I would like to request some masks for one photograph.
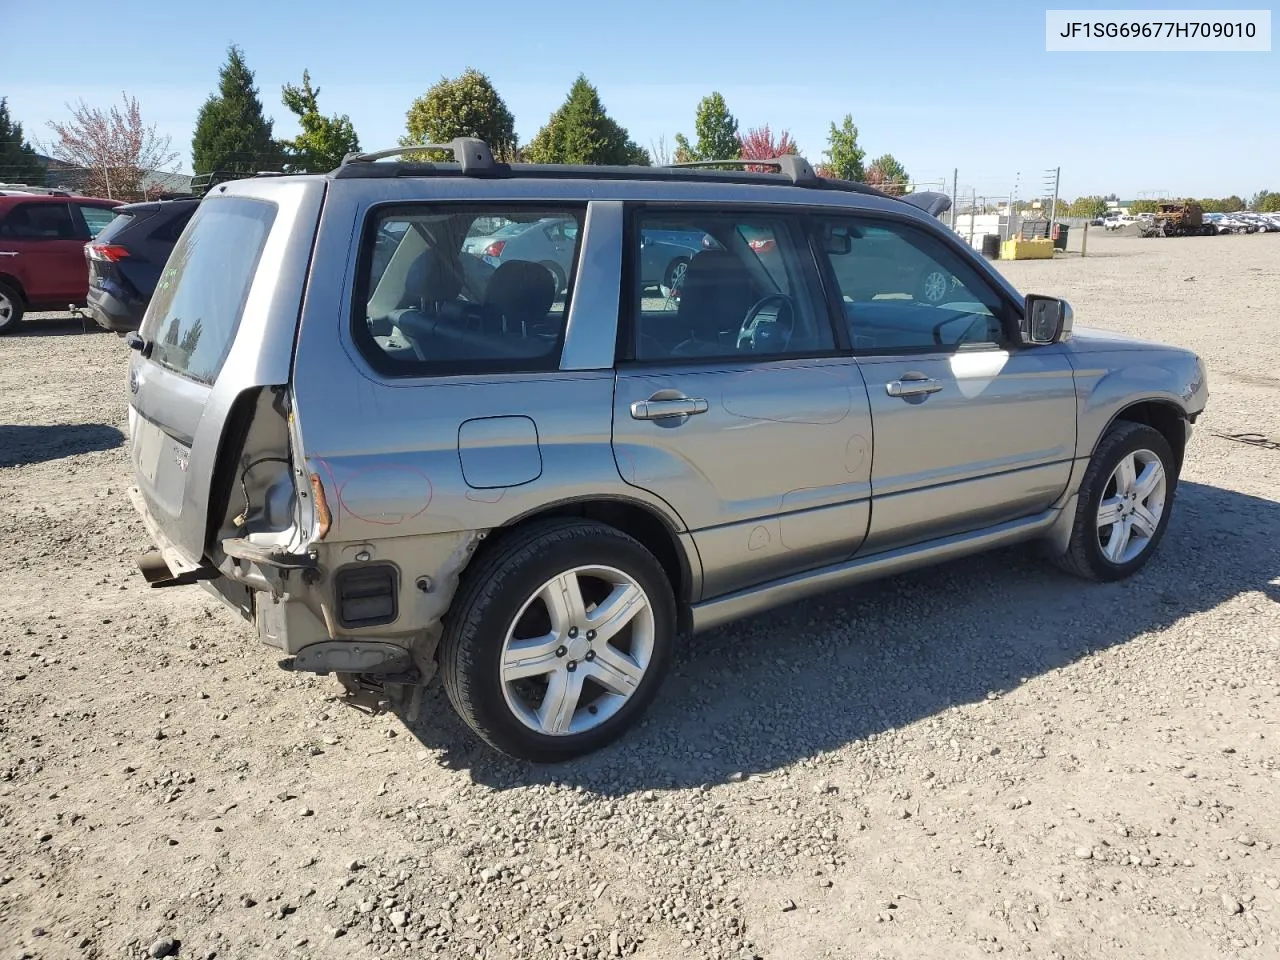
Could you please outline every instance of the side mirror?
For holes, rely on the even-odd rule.
[[[1025,299],[1021,330],[1023,342],[1030,345],[1055,343],[1069,338],[1073,320],[1072,307],[1064,300],[1059,298],[1034,294],[1028,294]]]
[[[830,255],[842,256],[849,254],[852,248],[852,242],[849,233],[841,229],[834,230],[829,229],[824,231],[823,240],[824,252]]]

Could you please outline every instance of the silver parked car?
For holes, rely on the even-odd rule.
[[[139,563],[153,586],[199,583],[240,612],[295,670],[336,674],[358,704],[413,706],[436,672],[460,716],[496,749],[535,761],[565,760],[620,736],[656,694],[679,638],[821,592],[1007,544],[1037,540],[1062,567],[1093,581],[1127,578],[1150,560],[1169,523],[1185,445],[1208,397],[1204,364],[1187,350],[1076,328],[1065,301],[1019,292],[935,218],[947,201],[935,193],[892,198],[864,186],[820,179],[801,158],[780,158],[773,173],[663,168],[545,167],[497,164],[481,141],[454,141],[455,163],[419,165],[355,156],[331,174],[253,178],[218,186],[204,201],[176,247],[138,335],[129,371],[133,498],[157,547]],[[501,258],[487,273],[467,251],[477,224],[549,222],[565,225],[565,283],[539,259]],[[677,297],[649,297],[639,268],[646,229],[714,238],[691,255]]]

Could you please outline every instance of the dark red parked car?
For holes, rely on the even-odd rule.
[[[0,197],[0,333],[12,331],[25,312],[32,310],[66,310],[69,305],[85,305],[88,290],[84,246],[113,220],[120,201],[83,197],[52,196],[33,194],[7,194]]]

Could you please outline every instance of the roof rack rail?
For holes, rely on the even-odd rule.
[[[220,184],[237,180],[261,177],[277,177],[286,175],[279,171],[269,171],[243,172],[218,170],[213,172],[192,176],[190,189],[192,193],[205,192]]]
[[[812,166],[804,158],[794,154],[787,154],[765,160],[726,159],[689,161],[671,163],[663,166],[671,168],[692,168],[708,166],[736,166],[741,167],[770,166],[775,168],[793,183],[799,185],[817,184],[819,179]]]
[[[444,151],[451,152],[462,173],[468,175],[497,169],[498,165],[488,144],[479,138],[465,137],[458,137],[446,144],[421,144],[409,145],[369,152],[358,152],[347,154],[340,165],[345,166],[351,163],[370,162],[390,157],[427,151]]]

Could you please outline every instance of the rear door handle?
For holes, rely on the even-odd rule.
[[[893,381],[886,384],[886,391],[889,396],[904,398],[933,394],[944,388],[942,382],[936,379],[920,376],[905,375],[902,379]]]
[[[653,420],[672,417],[685,417],[707,412],[709,408],[708,400],[700,398],[674,398],[672,399],[652,399],[633,402],[630,408],[632,418],[639,420]]]
[[[20,251],[0,251],[0,256],[5,256],[14,257],[20,255]]]

